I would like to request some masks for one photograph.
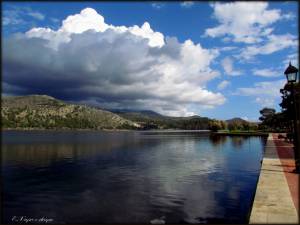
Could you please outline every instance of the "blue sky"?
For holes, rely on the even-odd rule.
[[[31,94],[48,94],[61,99],[83,103],[99,105],[105,108],[126,108],[151,109],[164,114],[176,116],[185,116],[195,114],[220,119],[239,117],[251,120],[258,120],[259,110],[265,107],[271,107],[279,111],[280,96],[279,89],[283,87],[285,80],[283,73],[289,62],[298,67],[298,2],[178,2],[57,2],[3,2],[2,7],[2,19],[4,44],[3,55],[3,94],[8,95]]]

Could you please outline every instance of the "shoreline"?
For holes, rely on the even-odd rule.
[[[19,127],[17,128],[1,128],[2,133],[3,132],[8,131],[87,131],[114,132],[143,132],[148,133],[146,132],[153,133],[182,133],[180,132],[189,133],[202,133],[206,132],[207,133],[211,133],[212,135],[221,136],[263,136],[267,137],[268,133],[266,132],[252,131],[245,131],[233,132],[223,131],[215,132],[208,130],[195,130],[173,129],[151,129],[147,130],[133,129],[105,129],[107,128],[102,129],[80,128],[48,128],[50,129],[44,128],[37,128],[39,127],[31,128],[23,128]]]
[[[175,129],[151,129],[147,130],[135,129],[100,129],[82,128],[48,128],[50,129],[44,128],[22,128],[18,127],[20,128],[1,128],[1,131],[130,131],[149,132],[175,132],[173,133],[182,132],[212,132],[209,130],[193,130]]]
[[[249,131],[241,131],[237,132],[213,132],[214,135],[225,136],[263,136],[267,137],[268,135],[268,133],[267,132],[251,131],[247,132]]]
[[[1,128],[1,131],[135,131],[137,130],[121,129],[102,129],[80,128],[49,128],[51,129],[43,128]]]

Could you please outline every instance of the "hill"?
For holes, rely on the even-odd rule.
[[[2,120],[2,128],[44,128],[48,129],[53,128],[94,129],[124,129],[137,128],[136,124],[113,113],[95,108],[82,105],[70,104],[46,95],[30,95],[28,96],[16,96],[2,97],[2,108],[1,112]]]
[[[256,122],[250,122],[240,118],[236,117],[225,121],[227,124],[227,128],[230,130],[257,130],[258,128],[258,123]]]
[[[142,129],[176,129],[195,130],[199,130],[208,129],[209,125],[210,119],[206,117],[195,116],[185,117],[177,117],[165,116],[150,110],[137,110],[117,109],[109,110],[115,113],[122,117],[137,123],[141,126]]]
[[[164,119],[167,117],[156,112],[149,110],[137,110],[119,109],[108,109],[108,111],[109,111],[130,120],[135,121],[142,121],[154,119]]]
[[[245,120],[238,117],[237,117],[230,119],[226,120],[226,121],[228,124],[233,123],[247,123],[249,122]]]

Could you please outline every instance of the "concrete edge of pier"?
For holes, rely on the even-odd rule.
[[[266,145],[257,187],[249,221],[250,224],[295,224],[299,224],[299,175],[292,172],[295,167],[293,148],[291,144],[278,139],[278,134],[269,134]]]

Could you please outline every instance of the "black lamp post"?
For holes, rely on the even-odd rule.
[[[295,96],[294,87],[294,83],[298,82],[297,81],[298,69],[290,64],[292,63],[290,62],[288,67],[287,68],[284,73],[286,76],[288,82],[291,86],[291,93],[293,109],[293,120],[294,136],[293,140],[294,144],[294,151],[296,168],[295,172],[300,172],[300,167],[299,162],[300,164],[299,157],[299,142],[298,125],[298,121],[300,119],[296,117],[298,117],[298,109],[296,100]]]

